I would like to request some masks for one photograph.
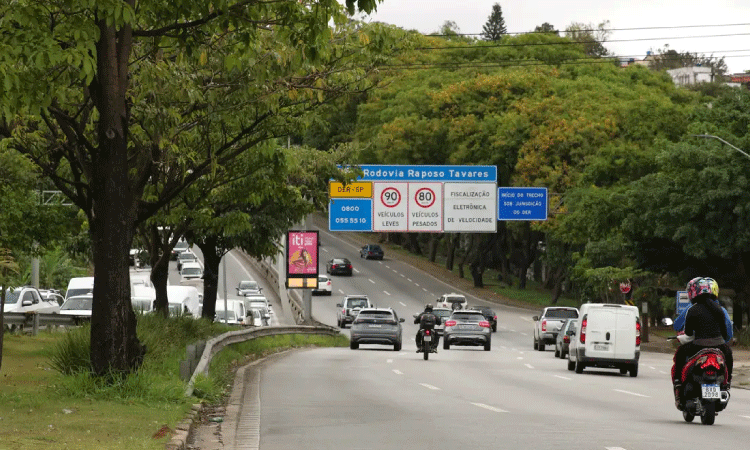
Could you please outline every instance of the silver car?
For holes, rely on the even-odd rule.
[[[489,321],[485,318],[481,311],[473,310],[459,310],[453,312],[446,322],[443,338],[443,349],[449,350],[451,345],[483,345],[485,351],[490,351],[491,347],[491,329]]]
[[[402,347],[402,324],[404,319],[398,317],[395,311],[390,308],[366,308],[361,310],[352,324],[350,335],[350,349],[358,349],[360,344],[372,344],[393,345],[395,351],[400,351]]]
[[[453,310],[449,308],[433,308],[433,314],[437,316],[441,319],[441,325],[435,325],[435,330],[438,335],[443,335],[445,327],[445,323],[448,319],[451,314],[452,314]]]

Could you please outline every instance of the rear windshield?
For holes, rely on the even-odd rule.
[[[69,298],[61,307],[62,310],[92,310],[92,298]]]
[[[358,316],[358,318],[392,318],[393,316],[392,312],[386,311],[362,311]]]
[[[348,307],[351,308],[364,308],[369,306],[368,304],[368,300],[366,299],[348,299]]]
[[[463,297],[447,297],[445,300],[445,301],[453,303],[460,302],[462,302],[461,303],[465,301],[465,298]]]
[[[548,309],[546,313],[546,318],[563,318],[561,319],[570,318],[577,318],[579,313],[575,310],[561,309]]]
[[[480,321],[484,320],[484,316],[480,313],[454,312],[451,317],[452,319],[459,320],[467,320]]]
[[[433,314],[434,314],[437,316],[442,318],[450,316],[452,312],[451,310],[433,310]]]

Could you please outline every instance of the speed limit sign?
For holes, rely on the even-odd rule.
[[[443,230],[443,215],[442,184],[438,183],[409,183],[409,205],[408,209],[409,215],[409,231],[414,232],[439,232]]]
[[[436,197],[435,193],[432,189],[427,187],[423,187],[416,191],[414,199],[417,205],[423,208],[428,208],[432,206],[435,202]]]
[[[407,204],[406,197],[408,188],[406,183],[385,183],[375,182],[373,185],[373,193],[374,197],[373,208],[373,231],[378,232],[385,232],[408,231],[407,224]]]
[[[381,203],[388,208],[392,208],[397,206],[401,201],[401,193],[397,188],[393,187],[386,187],[381,193]]]

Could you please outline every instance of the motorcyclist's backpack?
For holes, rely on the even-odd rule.
[[[423,329],[434,329],[434,328],[436,324],[436,316],[430,313],[424,313],[421,315],[420,322],[420,327]]]

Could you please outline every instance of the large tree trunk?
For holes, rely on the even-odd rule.
[[[436,259],[437,251],[440,241],[443,235],[438,233],[434,233],[430,235],[429,248],[429,261],[434,263]]]
[[[461,235],[456,234],[452,234],[448,236],[448,246],[446,258],[446,266],[445,266],[447,270],[452,271],[454,263],[455,258],[455,254],[459,244],[459,236]]]
[[[169,275],[169,254],[156,258],[152,259],[152,269],[150,277],[155,290],[156,298],[154,304],[154,308],[157,313],[161,314],[165,317],[168,317],[168,300],[167,287]]]
[[[214,237],[209,237],[203,242],[196,243],[203,253],[204,263],[204,281],[203,304],[201,317],[206,318],[213,321],[215,316],[218,287],[218,275],[222,256],[217,253],[217,239]]]
[[[92,239],[95,279],[93,293],[90,354],[93,373],[99,376],[131,373],[141,366],[145,352],[136,335],[136,317],[130,302],[129,253],[135,231],[136,203],[129,178],[128,151],[128,123],[126,97],[128,85],[128,65],[132,42],[132,30],[127,26],[118,31],[107,25],[105,20],[99,20],[100,39],[97,43],[97,75],[91,86],[92,96],[100,116],[97,131],[99,141],[97,151],[91,153],[91,209],[87,211]],[[130,0],[131,7],[135,0]]]

